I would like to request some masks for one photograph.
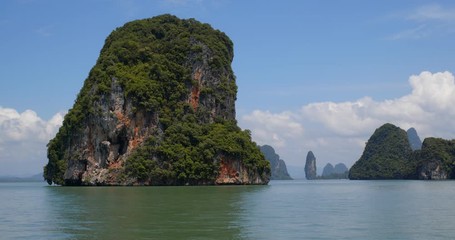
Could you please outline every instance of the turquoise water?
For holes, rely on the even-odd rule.
[[[63,187],[47,186],[43,183],[0,183],[0,239],[455,239],[455,181],[367,181],[327,180],[325,181],[272,181],[269,186],[167,187]]]

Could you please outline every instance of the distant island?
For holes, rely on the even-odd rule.
[[[275,151],[272,146],[268,145],[264,145],[259,147],[264,156],[270,162],[271,166],[271,180],[292,180],[292,178],[289,174],[287,170],[286,164],[284,160],[280,159],[280,157]]]
[[[347,179],[348,177],[348,169],[345,164],[341,163],[336,164],[335,167],[330,163],[327,163],[323,170],[321,177],[317,175],[316,160],[316,158],[313,152],[309,151],[306,158],[305,171],[305,175],[307,180],[328,179]]]
[[[349,170],[344,163],[339,163],[334,166],[330,163],[327,163],[327,164],[323,169],[322,175],[318,178],[323,179],[347,179],[348,177]]]
[[[420,150],[422,146],[422,142],[420,138],[417,133],[416,129],[414,128],[409,128],[406,133],[407,133],[408,140],[411,148],[413,151],[418,150]]]
[[[420,140],[414,128],[406,131],[392,124],[388,123],[375,130],[375,131],[368,141],[361,157],[351,168],[349,172],[349,179],[357,180],[360,179],[368,180],[383,179],[409,179],[434,180],[455,179],[455,140],[446,140],[439,138],[426,138],[420,146]]]
[[[271,175],[270,164],[252,140],[250,131],[238,128],[235,116],[235,104],[237,87],[231,65],[234,56],[233,43],[224,33],[194,19],[181,19],[167,14],[148,19],[132,21],[115,30],[107,37],[96,64],[91,70],[78,95],[74,105],[68,112],[58,133],[48,144],[48,162],[44,169],[44,177],[49,184],[68,185],[207,185],[230,184],[268,184]]]
[[[43,175],[44,174],[41,173],[26,177],[8,176],[0,176],[0,182],[44,182]]]

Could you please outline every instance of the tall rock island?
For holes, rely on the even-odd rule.
[[[65,117],[62,126],[55,137],[48,144],[48,163],[44,169],[44,177],[49,184],[70,185],[174,185],[229,184],[267,184],[270,177],[270,165],[252,140],[249,131],[241,131],[235,119],[235,104],[237,88],[231,65],[233,58],[233,43],[225,34],[193,19],[183,20],[171,15],[163,15],[152,18],[130,22],[112,32],[107,38],[95,65],[91,70],[74,104]]]
[[[305,176],[307,180],[313,180],[317,178],[316,159],[312,151],[309,151],[306,157],[305,172]]]
[[[286,164],[284,160],[280,159],[280,157],[271,146],[267,145],[265,145],[260,147],[261,152],[263,153],[266,159],[270,162],[271,166],[271,179],[274,180],[292,180],[292,179],[287,170]]]

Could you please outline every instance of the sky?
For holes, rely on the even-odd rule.
[[[236,106],[237,117],[240,127],[252,130],[252,139],[261,145],[270,144],[293,171],[304,166],[307,152],[311,150],[315,154],[319,170],[329,162],[333,164],[343,162],[349,167],[360,158],[366,142],[375,129],[388,122],[405,129],[414,127],[422,139],[432,136],[450,139],[455,138],[455,60],[455,2],[410,0],[393,1],[357,0],[332,1],[324,0],[267,1],[201,0],[161,0],[151,1],[117,0],[74,1],[42,0],[5,0],[0,2],[0,175],[29,175],[39,173],[47,162],[46,145],[58,130],[64,115],[71,107],[90,70],[94,66],[105,39],[115,29],[130,21],[168,13],[184,18],[194,18],[226,33],[233,40],[235,57],[232,64],[238,87]]]

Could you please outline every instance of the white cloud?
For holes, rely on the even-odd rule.
[[[451,130],[455,127],[455,122],[441,128],[442,123],[448,122],[455,117],[455,108],[453,104],[455,101],[455,85],[453,73],[447,72],[441,72],[433,74],[429,72],[423,72],[419,75],[414,75],[408,79],[413,91],[409,94],[400,98],[378,102],[366,97],[353,102],[349,102],[335,103],[331,102],[315,103],[307,105],[302,108],[302,115],[312,120],[320,123],[333,132],[340,136],[358,136],[370,131],[373,127],[377,127],[379,123],[390,122],[400,125],[405,128],[413,126],[422,128],[421,133],[427,136],[434,135],[445,137],[455,137],[455,130]]]
[[[0,175],[31,174],[40,172],[46,161],[46,145],[51,138],[54,137],[63,120],[64,113],[57,113],[48,121],[41,119],[33,110],[27,110],[21,113],[13,109],[0,107],[0,164],[3,166],[0,169]]]
[[[436,4],[431,4],[433,5],[427,5],[421,6],[413,10],[407,17],[407,19],[419,21],[425,21],[434,20],[448,22],[454,22],[455,20],[455,9],[451,8],[444,8],[440,5]]]
[[[387,39],[389,40],[410,39],[421,39],[430,36],[432,31],[430,27],[429,29],[426,24],[423,24],[416,27],[409,29],[404,30],[400,32],[394,34]]]
[[[438,4],[433,4],[429,5],[424,5],[411,10],[406,13],[397,15],[400,18],[406,21],[412,25],[416,23],[416,25],[404,30],[394,34],[388,38],[389,40],[410,39],[420,39],[428,37],[444,35],[454,33],[453,28],[455,25],[455,8],[444,7]]]
[[[389,122],[405,129],[415,126],[421,138],[432,136],[451,139],[455,137],[455,82],[454,75],[449,72],[441,72],[435,73],[423,72],[418,75],[414,75],[409,78],[409,83],[412,88],[410,93],[399,98],[379,101],[366,97],[354,101],[340,102],[324,102],[312,103],[304,106],[298,111],[293,112],[273,113],[257,110],[250,114],[243,117],[242,126],[252,129],[253,138],[261,144],[270,144],[275,147],[274,142],[278,143],[279,154],[292,165],[303,165],[307,150],[312,150],[318,159],[320,168],[328,162],[334,163],[343,162],[350,166],[360,157],[365,143],[377,127]],[[279,136],[280,141],[270,141],[275,135]],[[285,126],[298,126],[299,131],[291,127]]]
[[[256,110],[250,114],[242,117],[242,121],[249,126],[249,128],[252,132],[253,138],[260,144],[271,144],[277,147],[283,147],[287,145],[287,141],[291,141],[299,137],[303,134],[303,128],[296,118],[297,116],[290,112],[285,112],[277,114],[270,113],[269,111],[262,111]]]
[[[302,107],[302,114],[305,119],[323,124],[327,128],[334,133],[341,136],[355,136],[362,135],[372,127],[377,125],[378,121],[372,117],[369,111],[370,107],[376,104],[371,98],[366,97],[354,102],[344,102],[340,103],[330,102],[313,103]]]

